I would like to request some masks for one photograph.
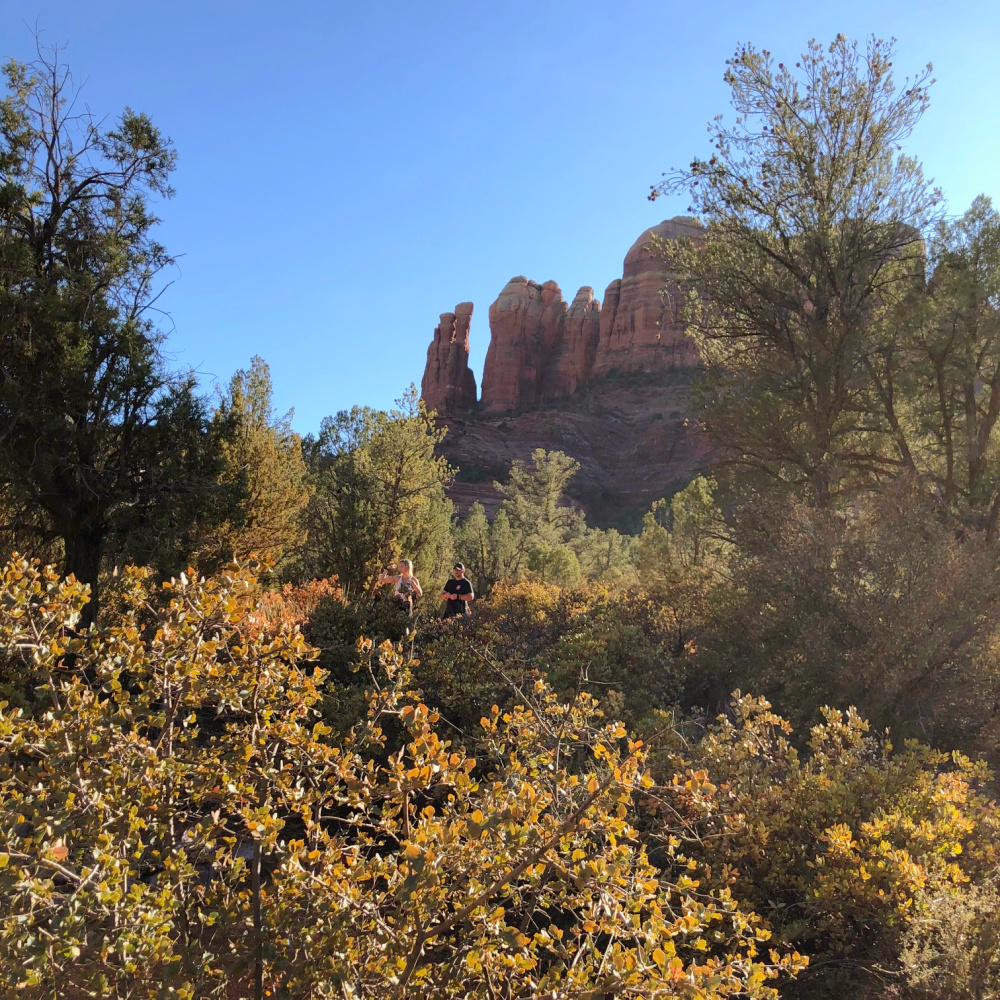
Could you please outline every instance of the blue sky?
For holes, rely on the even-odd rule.
[[[705,122],[727,109],[723,62],[746,40],[793,60],[809,38],[896,36],[901,76],[934,62],[933,106],[909,143],[959,213],[980,192],[1000,200],[1000,91],[994,79],[1000,45],[1000,5],[990,0],[867,2],[546,2],[394,2],[174,0],[3,0],[0,53],[25,59],[33,54],[32,27],[59,43],[94,112],[115,113],[127,104],[150,115],[178,148],[177,197],[161,206],[161,239],[182,258],[162,301],[172,320],[169,348],[178,365],[194,366],[209,389],[259,353],[271,366],[278,408],[296,408],[295,428],[314,431],[323,416],[356,403],[386,406],[420,375],[438,314],[473,300],[472,355],[478,379],[488,342],[487,308],[510,276],[558,281],[568,299],[584,283],[601,295],[639,232],[686,206],[645,199],[651,182],[707,149]]]

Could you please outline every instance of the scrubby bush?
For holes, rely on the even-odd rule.
[[[87,588],[17,560],[0,573],[0,645],[22,659],[44,686],[52,708],[37,716],[0,709],[0,993],[28,998],[281,996],[311,998],[434,996],[583,997],[775,997],[771,980],[804,964],[794,954],[759,953],[768,933],[725,892],[701,886],[696,863],[673,851],[667,864],[653,866],[632,822],[651,785],[644,748],[629,739],[622,724],[602,720],[588,694],[561,701],[539,680],[511,712],[486,711],[475,755],[438,734],[436,713],[407,693],[408,671],[398,648],[361,643],[361,652],[378,660],[367,713],[345,738],[333,739],[315,713],[324,679],[299,631],[283,617],[263,612],[253,578],[238,566],[209,581],[180,577],[157,594],[145,574],[129,574],[120,624],[74,636]],[[399,749],[386,759],[386,724],[400,732]]]
[[[995,876],[985,884],[968,886],[961,892],[944,892],[926,896],[921,901],[919,916],[910,921],[903,938],[900,981],[891,988],[890,995],[911,1000],[992,1000],[1000,995],[1000,893]]]
[[[635,723],[656,709],[666,709],[678,702],[691,652],[684,637],[682,617],[671,605],[640,591],[630,592],[591,585],[584,590],[573,590],[537,583],[497,586],[489,602],[479,603],[469,621],[449,622],[427,632],[420,644],[419,664],[415,668],[415,680],[442,709],[446,717],[465,732],[475,726],[483,704],[507,703],[534,675],[544,673],[557,691],[567,696],[578,690],[591,692],[608,712]]]
[[[1000,691],[995,625],[1000,589],[995,552],[980,532],[948,527],[939,504],[901,483],[881,496],[867,497],[846,511],[816,509],[803,503],[760,497],[748,503],[734,516],[737,544],[726,585],[714,590],[698,659],[699,676],[704,679],[703,699],[711,709],[725,702],[731,689],[739,687],[765,695],[800,729],[813,723],[822,704],[852,704],[875,725],[940,746],[994,752],[996,731],[995,708]]]
[[[901,976],[916,977],[920,949],[942,951],[939,981],[956,961],[954,942],[946,947],[947,926],[935,924],[940,906],[950,908],[952,932],[976,905],[969,885],[989,879],[997,864],[1000,827],[988,790],[993,777],[985,767],[959,754],[941,753],[912,741],[895,748],[886,734],[873,733],[856,712],[824,711],[824,721],[812,728],[803,752],[793,746],[791,726],[760,699],[742,698],[689,752],[688,759],[706,770],[717,787],[709,806],[691,816],[691,830],[697,830],[698,855],[724,883],[730,872],[739,872],[733,891],[742,904],[763,914],[778,939],[811,954],[810,972],[786,987],[786,995],[816,997],[873,996]],[[663,780],[677,768],[674,755],[664,759]]]

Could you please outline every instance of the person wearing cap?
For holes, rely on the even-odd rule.
[[[470,615],[471,610],[469,606],[474,599],[474,593],[473,588],[469,580],[465,579],[465,566],[459,562],[454,565],[452,578],[448,580],[443,589],[441,598],[445,603],[444,617],[447,618]]]

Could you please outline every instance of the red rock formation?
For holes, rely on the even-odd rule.
[[[553,280],[540,284],[519,276],[509,281],[489,310],[491,337],[484,368],[481,403],[485,410],[506,411],[537,404],[545,398],[544,383],[552,359],[560,347],[568,308],[558,285]]]
[[[580,462],[581,467],[571,486],[572,499],[587,512],[589,523],[632,531],[641,529],[641,518],[655,499],[671,496],[712,463],[712,456],[693,416],[688,380],[667,376],[661,381],[597,380],[588,387],[591,406],[561,408],[558,403],[513,414],[477,412],[475,419],[454,419],[440,451],[461,471],[448,493],[463,515],[475,501],[483,504],[492,519],[503,497],[493,487],[493,480],[506,480],[512,460],[528,461],[535,448],[565,452]]]
[[[509,281],[489,310],[491,336],[482,381],[482,398],[475,416],[470,412],[475,401],[475,381],[468,369],[469,303],[444,316],[429,349],[423,384],[424,399],[451,420],[441,451],[462,471],[450,494],[463,511],[474,501],[482,501],[492,514],[501,498],[490,483],[504,477],[514,457],[526,459],[535,447],[564,451],[581,462],[574,498],[600,523],[636,528],[652,500],[673,494],[709,463],[710,457],[692,415],[688,374],[681,370],[697,360],[696,351],[676,320],[677,301],[660,293],[671,287],[669,266],[651,245],[652,237],[698,236],[699,228],[694,219],[676,218],[646,231],[626,255],[622,277],[609,285],[602,305],[585,286],[568,305],[554,281],[540,284],[519,276]],[[560,408],[558,401],[588,384],[594,406]],[[641,380],[598,378],[614,370],[663,372],[663,378]]]
[[[596,376],[614,371],[658,371],[690,365],[697,361],[697,350],[677,319],[678,299],[667,264],[653,242],[654,237],[666,240],[698,236],[701,228],[695,219],[684,217],[677,217],[646,230],[632,246],[625,258],[622,279],[611,282],[606,292],[601,316],[600,337],[591,373]]]
[[[498,412],[521,409],[570,395],[589,378],[599,342],[601,304],[593,297],[593,289],[585,287],[578,291],[571,305],[567,305],[557,284],[551,281],[540,285],[523,277],[516,277],[507,284],[490,308],[491,340],[484,369],[481,403],[486,411]]]
[[[592,288],[586,286],[579,289],[568,311],[559,349],[552,361],[552,375],[547,386],[546,399],[552,399],[571,394],[590,378],[598,349],[602,311],[601,302],[595,299]]]
[[[645,231],[625,256],[623,277],[609,284],[602,307],[590,288],[582,288],[568,308],[555,282],[540,285],[521,276],[510,280],[490,309],[491,340],[483,373],[482,404],[487,412],[516,411],[571,394],[592,377],[619,371],[663,371],[696,363],[697,351],[677,320],[678,299],[667,264],[652,238],[667,240],[698,235],[700,227],[694,219],[678,217]]]
[[[678,298],[667,264],[652,238],[667,240],[698,235],[701,226],[692,218],[676,217],[644,232],[625,256],[622,278],[612,282],[606,291],[603,308],[589,287],[581,288],[568,306],[556,282],[537,283],[519,275],[509,281],[489,310],[491,337],[483,373],[481,406],[485,412],[519,411],[570,395],[591,378],[615,371],[667,371],[697,362],[696,348],[677,321]],[[423,385],[424,398],[442,414],[469,412],[475,401],[475,381],[468,367],[468,333],[472,304],[466,303],[456,308],[456,315],[444,314],[429,350]]]
[[[428,350],[426,366],[422,381],[421,394],[428,406],[443,416],[469,412],[475,407],[477,396],[476,379],[469,366],[469,335],[473,303],[467,302],[457,305],[454,313],[441,314],[440,321]]]

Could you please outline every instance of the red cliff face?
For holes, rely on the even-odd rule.
[[[591,379],[617,371],[657,372],[687,367],[697,362],[696,349],[677,321],[678,299],[668,265],[654,241],[698,236],[700,225],[693,219],[678,216],[644,232],[625,256],[623,276],[608,285],[603,306],[588,286],[580,289],[569,305],[554,280],[540,284],[519,275],[509,281],[489,310],[491,337],[483,372],[481,407],[484,413],[519,411],[571,395]],[[444,315],[429,350],[423,385],[423,398],[441,414],[468,413],[475,401],[475,381],[468,367],[468,334],[472,305],[467,303]]]
[[[489,310],[491,337],[484,368],[482,388],[482,406],[488,410],[498,411],[533,405],[541,401],[548,358],[555,349],[560,337],[567,307],[557,283],[550,281],[540,285],[519,275],[509,281]]]
[[[461,510],[480,500],[493,513],[501,499],[490,483],[505,476],[513,458],[526,459],[535,447],[566,452],[581,462],[574,498],[599,522],[635,529],[652,500],[673,494],[709,463],[707,448],[691,418],[690,368],[697,360],[696,350],[676,320],[678,304],[669,266],[652,238],[697,237],[701,229],[693,219],[676,218],[646,231],[626,254],[622,277],[609,284],[602,307],[591,288],[582,287],[568,304],[555,281],[541,284],[520,276],[509,281],[489,310],[491,336],[482,379],[482,397],[474,413],[475,381],[468,367],[468,335],[472,304],[457,307],[455,314],[444,314],[430,346],[423,384],[424,399],[447,418],[448,433],[440,452],[462,470],[450,493]],[[612,372],[662,372],[662,377],[635,380],[602,378]],[[587,386],[585,405],[560,407],[558,402]]]
[[[490,308],[491,339],[484,368],[481,404],[486,411],[498,412],[525,408],[569,395],[589,377],[598,343],[600,307],[590,288],[580,288],[571,305],[567,304],[558,285],[552,281],[541,284],[517,276],[507,284]]]
[[[443,416],[468,412],[475,406],[477,398],[476,379],[469,366],[469,334],[473,304],[468,302],[457,305],[454,313],[441,314],[440,321],[428,350],[426,366],[422,381],[421,394],[428,406]]]
[[[657,238],[667,241],[685,237],[697,238],[701,228],[695,219],[677,217],[646,230],[632,246],[625,258],[622,279],[613,281],[606,291],[600,326],[600,337],[592,372],[596,377],[614,371],[661,371],[690,365],[698,361],[696,348],[677,320],[678,296],[667,263],[653,241]]]
[[[601,302],[595,299],[593,289],[585,286],[578,291],[567,313],[559,349],[552,360],[551,398],[572,394],[591,377],[599,342],[601,315]]]

